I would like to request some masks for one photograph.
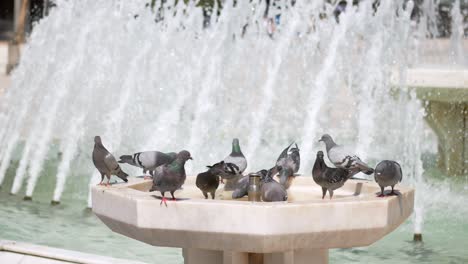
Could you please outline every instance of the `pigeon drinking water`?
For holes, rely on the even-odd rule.
[[[238,199],[248,195],[249,181],[249,175],[248,175],[238,178],[234,183],[234,191],[232,194],[232,199]],[[270,171],[266,170],[261,170],[256,173],[262,176],[263,176],[270,172],[271,175],[271,168]]]
[[[346,149],[344,146],[338,145],[334,142],[331,136],[325,133],[318,142],[322,141],[326,144],[326,149],[329,160],[338,168],[349,169],[353,171],[362,172],[368,175],[372,174],[375,171],[365,163],[356,155],[352,152]]]
[[[390,195],[397,195],[394,191],[394,186],[399,182],[401,182],[402,178],[402,170],[400,164],[394,161],[390,160],[384,160],[377,164],[374,175],[376,181],[381,188],[381,192],[379,197],[384,197],[384,188],[391,185],[392,190]]]
[[[202,192],[206,200],[207,198],[208,200],[208,193],[210,193],[213,200],[215,198],[215,194],[217,189],[219,185],[220,180],[218,175],[224,171],[225,169],[225,165],[224,160],[220,162],[215,164],[211,166],[207,166],[208,170],[205,172],[198,174],[196,180],[196,185]]]
[[[109,181],[105,185],[108,186],[110,181],[111,175],[115,175],[120,178],[126,182],[128,182],[127,178],[128,174],[122,171],[118,163],[115,158],[103,145],[100,136],[95,136],[94,140],[95,144],[92,154],[92,159],[95,166],[101,174],[101,181],[98,185],[102,185],[103,180],[105,175]]]
[[[262,170],[261,172],[260,170],[261,178],[261,186],[260,188],[262,201],[267,202],[271,202],[286,201],[288,198],[286,190],[284,186],[276,181],[271,177],[271,171]]]
[[[184,168],[186,161],[192,158],[189,152],[184,150],[177,154],[176,158],[173,162],[169,164],[165,164],[156,168],[153,178],[153,185],[149,192],[155,191],[159,191],[162,197],[161,204],[162,205],[163,201],[167,208],[167,205],[165,196],[165,192],[170,192],[174,202],[175,200],[174,192],[178,189],[184,184],[186,177],[185,168]]]
[[[238,199],[248,195],[249,177],[249,175],[247,175],[239,178],[233,183],[234,187],[233,188],[234,190],[232,194],[232,199]]]
[[[147,173],[145,172],[148,171],[152,177],[154,174],[154,170],[158,167],[164,164],[169,164],[175,160],[177,154],[173,152],[165,153],[157,151],[147,151],[143,152],[139,152],[132,155],[124,155],[120,156],[119,163],[127,163],[134,166],[139,167],[143,169],[143,173]]]
[[[338,168],[331,168],[327,166],[324,160],[324,153],[318,150],[316,160],[313,167],[312,173],[313,179],[316,183],[322,187],[322,200],[325,196],[328,189],[331,200],[333,196],[333,191],[343,186],[346,181],[358,171],[352,171],[348,169]]]

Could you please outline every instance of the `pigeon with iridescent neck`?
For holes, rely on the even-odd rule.
[[[98,170],[101,175],[101,181],[98,185],[102,185],[103,180],[105,175],[108,180],[105,186],[108,186],[110,181],[111,175],[115,175],[126,182],[128,182],[127,178],[129,174],[123,172],[115,158],[103,145],[100,136],[96,136],[94,139],[95,145],[92,154],[92,159],[95,166]]]
[[[351,151],[344,147],[335,143],[330,135],[324,134],[318,142],[324,142],[326,146],[327,155],[330,161],[338,168],[348,169],[354,171],[362,172],[370,176],[375,170],[364,162],[356,155]]]
[[[168,164],[162,165],[156,168],[153,178],[153,185],[149,192],[155,191],[159,191],[161,194],[161,206],[163,201],[167,208],[167,205],[165,196],[165,192],[170,192],[174,202],[175,200],[174,192],[180,188],[184,184],[186,177],[185,169],[184,167],[187,160],[192,159],[189,151],[183,150],[177,154],[176,159],[172,163]]]
[[[238,171],[242,174],[246,169],[247,167],[247,161],[241,150],[239,142],[239,139],[235,138],[234,137],[232,144],[232,151],[224,160],[225,163],[231,163],[237,166]]]
[[[342,187],[346,181],[358,172],[347,169],[339,168],[332,168],[327,166],[324,160],[324,153],[318,150],[316,160],[313,167],[312,173],[313,179],[318,185],[322,187],[322,200],[325,196],[328,189],[331,200],[333,196],[333,191],[337,189]]]
[[[400,164],[395,161],[389,160],[384,160],[377,164],[374,175],[376,181],[381,188],[381,192],[379,196],[380,197],[386,196],[384,194],[384,188],[391,185],[392,190],[389,195],[398,195],[394,191],[394,186],[399,182],[401,182],[402,178],[402,170]]]

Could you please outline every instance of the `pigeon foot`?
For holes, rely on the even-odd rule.
[[[378,196],[377,194],[377,197],[384,197],[386,196],[382,193],[381,192]]]
[[[398,196],[399,194],[393,191],[393,190],[387,195],[390,196]]]
[[[144,180],[148,180],[153,178],[150,176],[145,175],[143,178]]]
[[[160,205],[161,207],[163,203],[164,203],[167,208],[167,198],[163,197],[162,197]]]

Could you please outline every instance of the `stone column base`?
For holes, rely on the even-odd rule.
[[[239,252],[221,251],[197,249],[183,249],[184,264],[328,264],[328,249],[318,249],[298,250],[283,252],[259,254],[261,253],[251,253]]]

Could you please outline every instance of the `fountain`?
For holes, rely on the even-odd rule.
[[[53,203],[59,203],[73,175],[93,175],[89,181],[90,190],[99,179],[90,161],[93,135],[101,135],[106,146],[116,155],[154,149],[166,151],[189,149],[196,161],[187,168],[190,176],[229,153],[231,139],[238,136],[249,160],[249,172],[269,167],[283,146],[294,139],[299,142],[303,159],[301,173],[306,177],[310,175],[314,154],[321,147],[315,142],[323,132],[331,133],[342,143],[356,142],[356,151],[372,165],[383,159],[397,159],[405,170],[404,183],[421,190],[425,186],[422,152],[436,148],[435,135],[424,122],[425,106],[408,80],[408,68],[422,64],[424,56],[422,47],[436,35],[437,29],[432,23],[436,6],[424,4],[419,23],[412,21],[412,1],[382,1],[376,10],[371,1],[361,1],[358,6],[351,6],[341,15],[338,24],[332,15],[334,7],[325,1],[297,2],[294,7],[285,2],[269,9],[271,13],[281,13],[280,23],[272,36],[267,33],[263,16],[265,3],[240,1],[234,6],[231,1],[226,1],[218,17],[212,16],[209,25],[203,29],[203,11],[192,2],[165,5],[160,11],[166,15],[162,21],[156,22],[145,1],[67,1],[61,0],[46,18],[37,24],[24,49],[19,65],[12,74],[12,85],[0,99],[0,186],[9,170],[16,169],[10,193],[17,194],[24,190],[27,199],[34,199],[36,186],[47,172],[44,168],[57,152],[61,153],[57,166],[55,186],[49,186]],[[423,192],[416,192],[413,223],[416,234],[422,232],[425,201]],[[459,35],[449,41],[457,52],[464,51]],[[125,167],[133,176],[140,172],[136,169]],[[454,19],[454,29],[461,23],[460,19]],[[393,72],[400,74],[396,81],[391,78]],[[402,92],[393,94],[395,85]],[[466,68],[466,61],[459,65]]]
[[[288,202],[249,202],[244,199],[231,201],[232,192],[218,192],[215,200],[205,200],[201,192],[195,185],[195,177],[188,177],[183,189],[175,193],[181,201],[169,202],[167,207],[160,205],[160,199],[155,199],[155,193],[149,191],[153,181],[133,178],[124,184],[117,184],[111,188],[96,186],[92,189],[93,205],[93,212],[113,231],[152,245],[183,248],[184,263],[189,264],[204,263],[208,264],[223,263],[263,263],[267,264],[278,263],[299,264],[312,263],[328,263],[328,249],[361,246],[365,246],[373,243],[399,226],[413,212],[414,190],[399,186],[400,195],[386,198],[378,198],[379,187],[371,182],[356,180],[349,180],[343,188],[338,190],[334,199],[329,201],[321,199],[321,188],[309,177],[297,177],[289,192]],[[264,261],[251,260],[254,256]]]

